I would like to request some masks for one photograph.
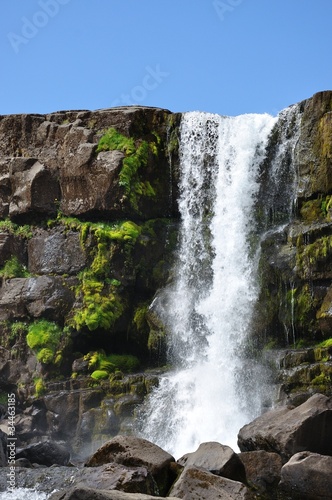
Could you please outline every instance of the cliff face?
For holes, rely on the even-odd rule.
[[[178,131],[181,115],[154,108],[131,107],[96,111],[69,111],[43,115],[0,116],[0,332],[1,336],[0,365],[2,391],[16,389],[25,396],[40,396],[47,386],[48,390],[67,389],[67,395],[43,399],[44,418],[50,423],[53,415],[63,415],[62,433],[68,424],[66,407],[74,416],[67,437],[98,426],[108,406],[94,410],[111,391],[118,403],[118,416],[127,417],[154,382],[143,377],[128,379],[122,373],[165,361],[164,328],[150,305],[156,291],[169,279],[178,229]],[[298,104],[294,113],[282,116],[271,134],[267,157],[261,171],[261,187],[257,204],[257,234],[261,236],[259,274],[261,292],[255,315],[252,337],[255,346],[263,347],[267,344],[284,347],[300,342],[320,342],[331,337],[332,312],[332,92],[322,92]],[[284,368],[313,361],[314,368],[291,381],[287,379],[289,391],[302,385],[311,390],[331,391],[330,348],[328,344],[290,361],[290,357],[284,359]],[[276,177],[273,168],[279,147],[289,140],[293,148],[285,157]],[[92,383],[99,387],[94,396],[72,395],[71,390],[86,388]],[[35,423],[28,413],[21,426],[28,440]],[[120,428],[111,420],[106,433]],[[54,423],[54,436],[58,437],[58,424]],[[103,378],[111,385],[103,388]]]
[[[70,111],[44,115],[17,115],[0,117],[0,264],[1,270],[0,311],[2,355],[1,372],[5,386],[15,385],[23,388],[37,378],[42,388],[42,380],[72,374],[72,362],[90,352],[104,350],[103,367],[101,362],[89,363],[98,371],[114,371],[125,359],[106,360],[107,354],[127,355],[132,367],[149,362],[153,364],[162,353],[160,337],[163,333],[151,314],[149,328],[146,312],[156,290],[164,284],[169,272],[171,255],[176,241],[177,212],[176,203],[177,175],[176,171],[177,141],[176,133],[179,116],[160,109],[134,107],[95,111]]]

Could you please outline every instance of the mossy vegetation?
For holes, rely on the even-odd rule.
[[[153,187],[148,180],[142,180],[141,175],[142,170],[147,167],[150,153],[156,156],[158,155],[158,147],[161,139],[155,134],[155,138],[152,142],[141,141],[136,145],[133,138],[129,138],[121,134],[115,128],[109,128],[101,138],[97,147],[97,153],[102,151],[117,150],[122,151],[125,155],[119,177],[119,185],[123,187],[125,193],[128,197],[131,205],[134,209],[138,211],[139,198],[143,196],[154,199],[156,198],[156,187]]]
[[[117,372],[123,372],[128,373],[133,372],[139,368],[139,362],[138,358],[132,355],[124,354],[123,355],[117,354],[112,354],[106,355],[104,351],[96,351],[88,353],[85,357],[85,360],[88,360],[88,365],[89,369],[92,373],[99,372],[104,372],[108,376]],[[100,376],[99,378],[107,378],[106,376]],[[96,376],[92,378],[98,378],[99,377]]]
[[[18,278],[23,277],[21,278],[27,277],[30,275],[25,265],[22,264],[16,256],[12,256],[9,260],[6,261],[2,269],[0,269],[0,277],[4,278],[5,279]]]
[[[317,265],[320,261],[324,261],[332,255],[332,236],[324,236],[317,239],[312,243],[307,245],[303,244],[303,240],[299,237],[297,244],[297,250],[296,263],[298,271],[301,277],[305,277],[310,278],[312,272],[316,269]]]
[[[1,220],[0,221],[0,232],[7,232],[14,235],[27,239],[30,239],[32,236],[32,227],[29,225],[20,225],[13,222],[8,218],[7,219]]]
[[[41,319],[31,324],[28,328],[28,333],[26,339],[28,345],[36,354],[38,361],[47,364],[54,363],[63,333],[62,328],[54,322],[51,322],[45,319]]]

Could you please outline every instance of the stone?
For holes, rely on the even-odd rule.
[[[57,228],[51,231],[41,230],[29,241],[28,247],[29,271],[34,274],[76,274],[84,268],[87,264],[85,255],[80,242],[80,236],[78,232],[70,231],[64,233],[62,228]]]
[[[257,418],[252,422],[246,425],[239,431],[238,438],[238,444],[241,451],[265,450],[271,452],[276,452],[280,454],[285,463],[295,453],[305,450],[328,455],[332,455],[332,398],[319,394],[315,394],[304,403],[295,408],[282,407],[269,411]]]
[[[74,302],[75,298],[72,288],[75,282],[75,278],[65,278],[53,276],[38,276],[31,278],[16,278],[5,280],[0,289],[0,320],[4,321],[7,320],[22,319],[31,316],[36,318],[43,317],[53,320],[59,320],[69,311]]]
[[[147,468],[155,480],[158,486],[160,494],[166,494],[172,481],[170,469],[170,464],[176,460],[173,457],[158,446],[144,439],[131,436],[117,436],[106,443],[93,454],[85,464],[88,467],[94,467],[113,462],[119,463],[128,466],[142,466]]]
[[[33,213],[46,216],[51,215],[55,215],[57,208],[56,204],[61,196],[59,182],[50,170],[37,159],[33,158],[13,158],[10,167],[10,172],[12,187],[12,194],[9,206],[9,214],[11,217],[24,216]]]
[[[281,457],[276,453],[267,452],[263,450],[257,451],[243,452],[238,455],[244,465],[247,479],[249,484],[253,485],[261,494],[269,494],[271,499],[272,494],[276,491],[280,478],[282,463]]]
[[[8,460],[7,455],[8,457],[7,448],[7,435],[4,431],[0,429],[0,467],[5,467],[8,465],[7,460]]]
[[[332,497],[332,456],[326,456],[306,451],[297,453],[282,467],[281,474],[281,479],[279,489],[287,495],[291,495],[291,498],[295,500],[330,500]]]
[[[40,442],[41,443],[32,444],[22,449],[17,449],[16,457],[17,459],[24,458],[28,459],[31,463],[35,463],[49,467],[54,464],[61,465],[68,465],[70,457],[70,454],[65,447],[56,443],[50,441]]]
[[[242,499],[249,500],[253,498],[252,494],[244,484],[239,482],[215,475],[204,469],[196,467],[186,467],[170,491],[170,495],[186,500],[215,500],[219,499],[224,500]]]
[[[153,496],[142,494],[136,493],[134,494],[117,491],[111,491],[101,490],[97,491],[91,488],[77,487],[78,488],[73,488],[69,491],[55,493],[50,496],[48,500],[156,500],[160,500],[165,497]],[[172,497],[167,497],[170,500],[179,500],[178,498]]]
[[[182,466],[187,467],[191,467],[193,466],[203,468],[214,474],[231,479],[235,481],[246,482],[246,475],[244,466],[237,454],[229,447],[216,442],[207,442],[199,445],[198,449],[194,453],[189,453],[180,458],[177,462]]]

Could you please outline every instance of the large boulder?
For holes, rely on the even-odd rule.
[[[280,490],[289,495],[294,500],[330,500],[332,497],[332,457],[309,452],[302,452],[294,455],[283,467],[281,471],[281,481],[279,486]]]
[[[85,464],[88,468],[114,462],[128,466],[145,466],[152,475],[158,486],[160,494],[166,494],[171,484],[173,477],[172,478],[171,464],[176,461],[172,456],[163,450],[158,446],[144,439],[131,436],[117,436],[106,443],[93,454]]]
[[[69,464],[70,454],[67,449],[63,446],[53,442],[47,441],[33,444],[32,444],[22,449],[18,449],[16,455],[17,459],[21,458],[25,458],[32,463],[34,463],[47,466],[48,467],[54,464],[61,465],[65,465]]]
[[[238,444],[241,451],[265,450],[279,453],[285,462],[294,454],[301,451],[310,451],[328,455],[332,455],[332,399],[320,394],[315,394],[304,403],[296,408],[292,408],[282,407],[268,412],[257,418],[252,422],[246,425],[239,431],[238,438]]]
[[[270,453],[263,450],[258,451],[244,452],[239,454],[239,458],[244,465],[247,479],[249,484],[254,486],[261,494],[269,494],[269,498],[273,498],[280,479],[282,464],[281,456],[276,453]]]
[[[235,481],[215,475],[204,469],[196,467],[186,467],[179,478],[170,490],[170,494],[185,500],[214,500],[218,499],[225,500],[248,500],[253,498],[251,493],[243,483]]]
[[[188,467],[194,466],[203,468],[214,474],[245,483],[246,479],[245,469],[243,464],[237,454],[229,447],[216,442],[207,442],[201,444],[195,452],[186,454],[177,461],[181,466]]]
[[[79,487],[74,487],[68,491],[53,493],[49,498],[49,500],[156,500],[160,500],[166,497],[153,496],[143,494],[135,493],[134,494],[121,492],[122,491],[113,491],[101,490],[97,491],[91,488]],[[172,497],[167,497],[170,500],[179,500],[178,498]]]

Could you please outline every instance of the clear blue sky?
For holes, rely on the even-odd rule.
[[[166,108],[175,111],[199,110],[231,115],[253,112],[267,112],[272,114],[321,90],[332,89],[332,0],[1,0],[0,17],[0,41],[2,69],[0,88],[0,114],[21,113],[43,113],[67,109],[95,109],[135,103]]]

